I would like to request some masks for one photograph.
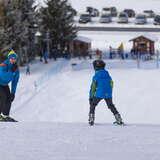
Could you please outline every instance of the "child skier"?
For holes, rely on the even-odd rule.
[[[108,107],[111,111],[115,117],[116,121],[115,120],[114,124],[122,125],[123,124],[122,119],[119,113],[115,107],[112,101],[112,94],[113,82],[108,72],[108,71],[105,70],[105,63],[101,60],[95,60],[93,63],[94,71],[95,69],[95,74],[93,77],[91,86],[90,91],[89,103],[90,103],[89,119],[89,123],[90,125],[94,125],[95,115],[95,108],[102,99],[104,99]]]
[[[12,50],[11,50],[8,55],[8,58],[4,62],[0,64],[0,121],[16,121],[13,118],[9,117],[10,110],[11,106],[11,104],[13,101],[14,100],[16,91],[17,85],[19,78],[19,72],[18,67],[16,61],[17,63],[17,54]],[[11,81],[11,92],[8,85]]]

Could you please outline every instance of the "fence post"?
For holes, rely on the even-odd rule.
[[[159,52],[160,51],[156,50],[156,67],[159,68]]]
[[[140,53],[138,51],[137,56],[137,68],[140,68]]]

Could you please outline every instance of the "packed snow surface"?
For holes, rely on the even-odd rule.
[[[96,124],[92,128],[88,124],[88,112],[89,108],[88,99],[88,94],[92,76],[94,73],[92,66],[92,60],[68,60],[60,59],[57,61],[51,61],[47,64],[43,64],[37,61],[31,66],[31,75],[25,75],[25,68],[21,68],[21,76],[17,90],[16,98],[12,106],[11,115],[21,122],[15,123],[7,123],[1,122],[0,127],[0,135],[1,139],[0,144],[0,154],[3,155],[3,160],[45,160],[91,160],[89,159],[98,160],[115,159],[129,160],[159,160],[160,154],[159,150],[160,144],[159,131],[160,133],[159,100],[159,93],[160,89],[159,84],[160,79],[159,72],[154,61],[148,62],[142,62],[138,70],[136,61],[130,60],[125,61],[119,60],[106,60],[107,68],[111,75],[114,81],[114,89],[113,100],[127,125],[123,127],[113,125],[114,118],[103,101],[98,105],[96,111]],[[73,66],[74,63],[78,64]]]

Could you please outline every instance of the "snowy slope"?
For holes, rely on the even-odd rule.
[[[159,150],[160,144],[159,131],[160,133],[159,100],[159,92],[160,88],[158,84],[160,80],[159,71],[156,67],[155,62],[145,62],[141,64],[141,69],[136,69],[137,65],[135,61],[128,61],[114,60],[112,61],[106,60],[107,66],[114,80],[114,101],[124,120],[128,126],[121,127],[111,125],[114,119],[111,113],[106,107],[104,102],[100,103],[96,111],[96,124],[93,128],[87,125],[89,104],[88,103],[88,93],[92,76],[94,74],[90,60],[72,60],[70,61],[61,59],[57,61],[50,61],[48,65],[36,61],[31,67],[31,76],[25,76],[25,69],[21,67],[21,77],[17,92],[16,98],[12,106],[11,115],[19,120],[19,123],[0,123],[0,135],[1,139],[0,144],[0,154],[3,155],[3,160],[53,160],[98,160],[104,160],[108,159],[115,160],[119,159],[122,160],[159,160],[160,154]],[[77,63],[77,66],[72,67],[71,63]],[[37,85],[35,89],[35,81]]]
[[[66,124],[62,123],[39,123],[34,123],[3,124],[0,125],[0,135],[1,139],[0,144],[0,152],[2,160],[98,160],[118,160],[116,159],[123,160],[159,160],[160,154],[159,150],[160,146],[160,140],[159,136],[160,128],[159,126],[135,125],[132,125],[124,127],[119,127],[113,126],[109,124],[100,124],[91,128],[87,124],[77,123]]]
[[[88,100],[88,94],[92,76],[94,72],[92,68],[90,60],[76,60],[68,61],[63,59],[56,62],[50,63],[47,65],[33,65],[32,76],[26,76],[23,72],[22,74],[15,101],[14,102],[12,110],[12,114],[22,121],[42,121],[65,122],[86,122],[88,117],[88,111],[89,107]],[[115,60],[111,61],[107,60],[107,67],[114,81],[114,102],[118,109],[122,114],[126,122],[131,123],[141,123],[160,124],[159,111],[159,92],[160,88],[158,84],[160,83],[159,71],[156,67],[156,62],[145,62],[141,64],[141,69],[137,69],[137,65],[136,61],[129,60],[127,61]],[[113,122],[113,116],[102,101],[97,109],[97,122]],[[75,62],[79,64],[76,67],[72,68],[71,63]],[[37,86],[35,89],[35,83],[36,82]],[[147,116],[149,112],[151,116]]]

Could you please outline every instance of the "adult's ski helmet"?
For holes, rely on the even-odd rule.
[[[10,50],[12,51],[9,51],[8,55],[8,59],[12,58],[17,59],[18,57],[14,50]]]
[[[94,63],[93,64],[94,70],[98,70],[106,68],[105,67],[105,62],[101,60],[96,60],[92,62]]]

